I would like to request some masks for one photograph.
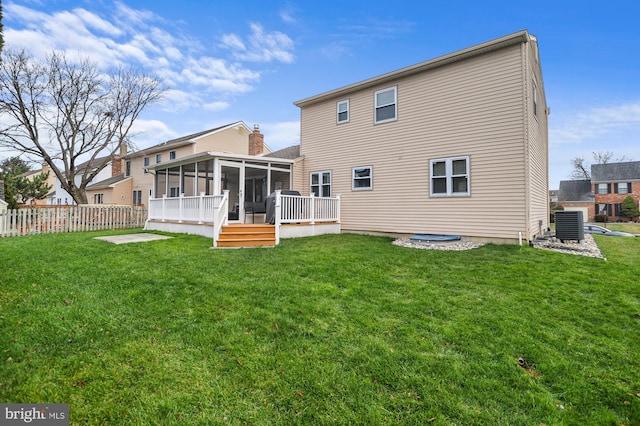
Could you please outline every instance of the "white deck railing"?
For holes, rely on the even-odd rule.
[[[280,195],[281,199],[280,219],[280,223],[308,223],[313,224],[316,222],[331,222],[340,220],[340,202],[339,198],[321,198],[313,196],[304,196]]]
[[[276,191],[275,210],[275,224],[276,240],[275,244],[278,245],[280,240],[280,227],[282,224],[295,223],[306,223],[313,225],[317,222],[340,222],[340,200],[339,196],[335,198],[316,197],[312,194],[311,196],[304,196],[282,195],[280,191]]]
[[[223,195],[203,195],[192,197],[185,197],[150,199],[148,220],[171,221],[181,223],[186,223],[210,224],[214,226],[214,246],[217,246],[217,241],[222,227],[228,223],[229,197],[228,192],[225,190]],[[282,195],[280,190],[276,191],[275,206],[276,244],[279,244],[279,227],[284,224],[306,224],[313,225],[317,223],[340,222],[340,197],[330,198],[310,196],[304,196]]]
[[[214,214],[223,201],[224,195],[206,195],[202,194],[198,196],[194,196],[170,198],[166,197],[149,200],[149,211],[148,220],[154,220],[185,222],[209,223],[213,224],[215,220]]]

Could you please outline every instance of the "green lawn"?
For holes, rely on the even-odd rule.
[[[490,245],[464,252],[419,250],[393,246],[389,238],[345,235],[286,240],[275,249],[212,250],[210,239],[181,235],[169,240],[116,246],[93,238],[106,232],[31,236],[0,239],[0,402],[70,403],[72,424],[283,424],[574,425],[640,425],[640,238],[595,237],[608,261],[521,247]]]

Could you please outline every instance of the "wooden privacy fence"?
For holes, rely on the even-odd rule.
[[[0,212],[0,237],[17,236],[47,233],[59,233],[115,229],[136,228],[144,226],[148,211],[144,207],[138,206],[97,205],[82,205],[78,206],[29,208]]]

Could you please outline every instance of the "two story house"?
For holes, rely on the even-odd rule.
[[[340,195],[342,231],[400,234],[450,234],[499,242],[530,240],[543,233],[548,227],[548,111],[536,37],[525,30],[295,102],[301,111],[300,182],[294,181],[294,189],[321,197]]]
[[[154,176],[150,171],[149,167],[176,160],[196,154],[211,151],[253,156],[260,156],[271,152],[270,148],[264,143],[263,135],[251,129],[243,122],[237,122],[172,139],[142,150],[131,153],[121,152],[120,156],[114,159],[114,163],[121,162],[121,166],[108,177],[87,188],[87,195],[89,200],[96,200],[96,203],[131,205],[143,205],[148,206],[150,197],[177,197],[181,194],[188,196],[197,195],[198,188],[191,185],[185,185],[184,178],[175,180],[165,179],[167,186],[158,190],[158,194],[153,194]],[[205,192],[210,192],[204,187]],[[199,172],[204,173],[204,169]]]
[[[621,214],[621,205],[623,201],[627,196],[631,196],[635,201],[637,206],[640,201],[640,161],[632,162],[610,163],[604,164],[595,164],[591,166],[591,178],[592,190],[595,196],[595,214],[608,216],[608,221],[629,220]]]

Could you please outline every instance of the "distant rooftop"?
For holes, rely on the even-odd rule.
[[[560,202],[564,201],[585,202],[594,202],[594,195],[591,189],[591,180],[568,180],[566,181],[560,181],[560,183],[557,197]]]
[[[601,183],[621,181],[625,181],[640,180],[640,161],[634,161],[632,162],[609,163],[605,164],[595,164],[591,165],[591,181],[594,183],[602,182]]]
[[[265,155],[265,157],[271,157],[289,159],[295,159],[300,157],[300,145],[296,145],[285,148],[279,150]]]

